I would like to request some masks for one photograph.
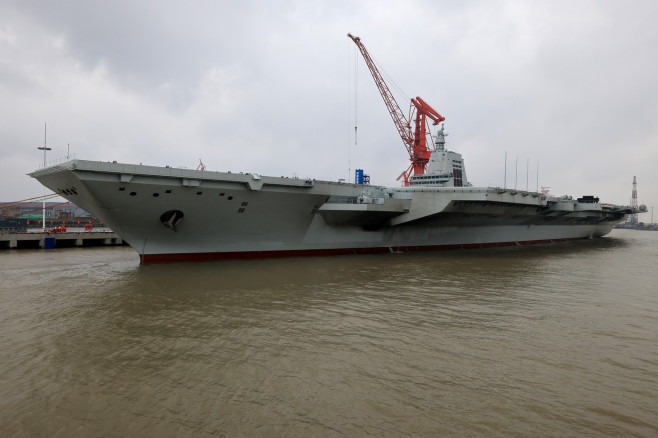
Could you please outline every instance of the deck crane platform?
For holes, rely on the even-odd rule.
[[[409,185],[410,175],[423,175],[432,151],[427,144],[427,128],[426,119],[430,118],[435,126],[446,119],[419,97],[411,99],[409,114],[409,118],[405,117],[398,104],[362,42],[360,38],[348,33],[348,37],[352,39],[360,51],[369,69],[377,87],[392,118],[400,136],[410,156],[411,165],[396,179],[402,179],[405,186]],[[415,125],[412,131],[410,120],[415,118]]]

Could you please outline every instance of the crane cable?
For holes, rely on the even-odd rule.
[[[356,147],[358,143],[357,139],[358,123],[358,52],[356,46],[354,49],[354,82],[355,80],[354,88],[355,92],[354,97],[354,144]]]
[[[53,193],[43,196],[44,195],[39,196],[11,202],[7,203],[4,203],[0,204],[0,205],[7,206],[12,206],[17,205],[21,203],[30,202],[38,200],[40,201],[46,199],[51,199],[51,198],[59,196],[59,195],[55,193]]]
[[[13,218],[18,218],[38,212],[42,212],[42,208],[37,208],[30,210],[21,212],[17,214],[11,215],[6,216],[6,217]],[[47,208],[53,208],[68,204],[70,203],[67,200],[66,202],[57,203],[57,204],[51,205]]]
[[[36,200],[44,200],[55,198],[61,196],[55,193],[50,194],[45,196],[40,196],[12,202],[0,204],[0,207],[6,208],[9,207],[19,207],[23,203],[33,202]],[[16,214],[4,216],[10,218],[18,218],[40,211],[42,211],[42,207],[26,211],[20,212]],[[67,204],[69,201],[64,202],[52,205],[48,208],[52,208]]]

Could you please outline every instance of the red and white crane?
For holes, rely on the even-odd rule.
[[[409,186],[410,175],[423,175],[432,151],[427,144],[427,135],[431,135],[427,130],[426,118],[430,118],[435,126],[446,119],[419,97],[411,99],[409,118],[405,117],[398,104],[359,37],[348,34],[359,49],[369,69],[377,87],[392,118],[400,136],[410,156],[411,165],[396,179],[403,179],[404,185]],[[415,118],[415,125],[412,131],[410,120]]]

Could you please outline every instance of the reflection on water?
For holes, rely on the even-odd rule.
[[[487,250],[139,266],[137,255],[128,248],[93,248],[46,251],[11,251],[0,253],[0,301],[3,311],[0,347],[8,353],[0,363],[2,386],[0,429],[4,436],[423,436],[452,435],[509,436],[654,436],[658,434],[658,356],[656,324],[658,317],[657,279],[658,233],[615,230],[609,238],[565,244]]]

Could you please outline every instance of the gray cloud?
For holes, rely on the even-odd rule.
[[[518,180],[534,189],[538,161],[540,184],[559,194],[594,194],[612,202],[628,202],[633,174],[638,176],[641,203],[658,204],[656,104],[658,61],[654,54],[658,39],[653,21],[658,9],[653,1],[513,2],[416,2],[287,2],[280,4],[257,2],[70,2],[7,1],[0,6],[0,94],[3,177],[0,199],[10,201],[39,195],[41,187],[24,174],[36,168],[41,158],[35,147],[43,143],[43,122],[47,122],[52,158],[65,156],[67,143],[79,158],[195,167],[201,157],[210,169],[347,179],[348,168],[363,167],[377,184],[391,184],[408,163],[405,151],[363,62],[358,59],[358,145],[354,147],[354,46],[345,33],[357,33],[380,64],[410,96],[420,95],[445,116],[451,148],[464,154],[470,179],[477,185],[503,185],[504,154],[508,153],[508,171],[519,157]],[[400,105],[405,109],[409,102],[400,98]]]

